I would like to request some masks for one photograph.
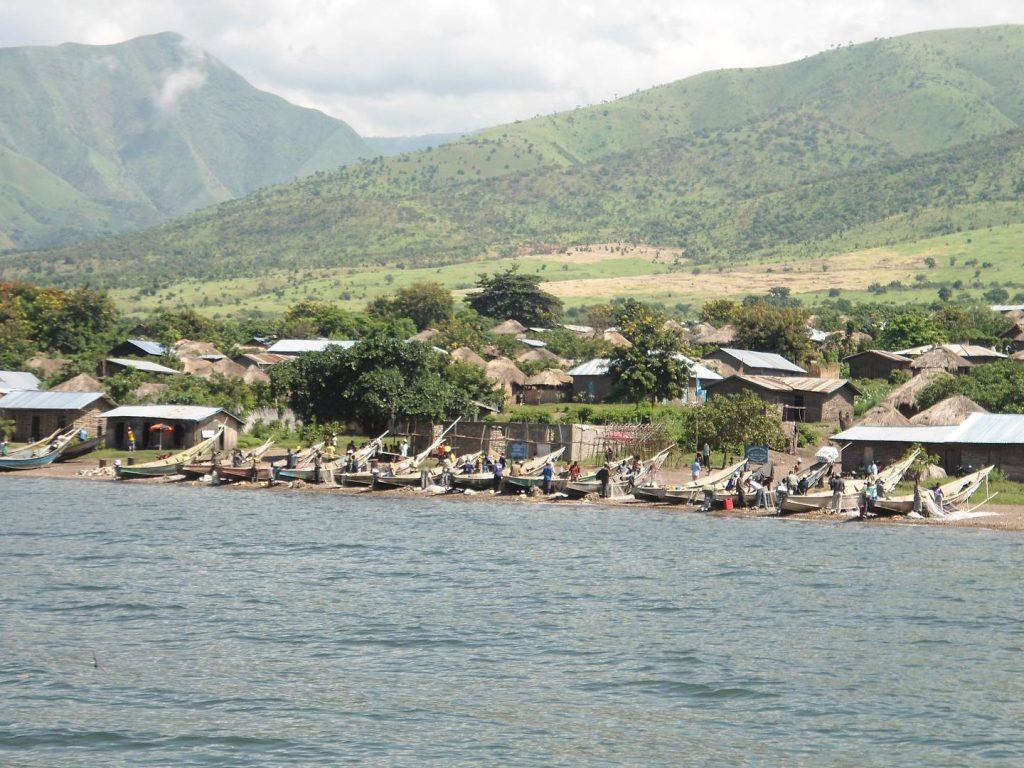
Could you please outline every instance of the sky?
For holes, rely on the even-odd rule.
[[[1024,4],[1018,0],[597,0],[156,0],[0,0],[0,47],[78,43],[103,45],[164,31],[176,31],[226,64],[255,86],[348,122],[362,136],[404,136],[467,131],[593,104],[714,69],[782,64],[838,46],[933,29],[1024,23]]]

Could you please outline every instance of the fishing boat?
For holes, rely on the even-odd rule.
[[[941,492],[941,502],[937,501],[934,491],[921,489],[922,508],[932,516],[943,516],[957,510],[968,503],[983,483],[987,486],[987,480],[995,465],[991,465],[975,472],[950,480],[938,487]],[[891,497],[881,497],[872,501],[869,506],[871,511],[881,514],[908,514],[914,510],[914,493]],[[982,504],[993,498],[993,494],[987,496]]]
[[[219,425],[213,435],[192,447],[162,459],[140,464],[128,466],[115,466],[116,477],[121,480],[154,477],[170,476],[180,474],[183,467],[206,452],[213,452],[224,431],[224,425]]]
[[[235,469],[239,468],[228,465],[224,465],[220,459],[219,452],[215,450],[210,459],[202,462],[188,463],[182,466],[181,473],[193,479],[209,475],[216,470],[219,474],[224,468]],[[247,465],[251,462],[261,460],[274,444],[274,440],[271,439],[243,456],[243,462]]]
[[[64,462],[84,455],[91,452],[100,446],[106,437],[96,436],[95,437],[69,445],[65,448],[56,460],[58,462]]]
[[[519,469],[520,475],[510,475],[511,467],[506,467],[506,472],[499,487],[499,491],[507,488],[511,490],[527,490],[534,486],[540,487],[543,483],[542,471],[549,460],[553,463],[559,460],[565,451],[565,447],[522,463]],[[476,490],[488,490],[493,488],[494,475],[491,471],[452,475],[452,484],[458,488],[468,488]]]
[[[892,463],[880,472],[872,479],[844,479],[846,489],[840,497],[839,511],[858,510],[866,487],[869,482],[882,489],[883,495],[889,493],[900,481],[919,453],[915,450],[899,461]],[[831,506],[834,492],[827,490],[805,494],[787,494],[779,503],[779,513],[793,513],[818,511]]]
[[[724,491],[729,480],[733,475],[742,471],[746,465],[748,460],[744,458],[733,464],[718,470],[711,472],[706,476],[681,485],[676,488],[666,489],[661,500],[674,504],[692,503],[704,501],[706,491]],[[634,497],[638,490],[642,492],[644,489],[634,489]]]
[[[367,468],[370,464],[373,457],[382,445],[383,438],[389,433],[386,431],[379,436],[361,448],[355,450],[351,456],[347,455],[343,457],[341,465],[334,473],[334,482],[341,486],[359,486],[368,487],[373,484],[376,473]],[[406,458],[391,466],[408,466],[413,458]],[[350,469],[353,465],[357,468],[353,471]]]
[[[656,473],[675,446],[668,446],[650,459],[641,463],[641,468],[637,473],[624,477],[610,478],[608,484],[608,498],[619,498],[628,494],[635,485],[641,485]],[[600,494],[602,489],[601,483],[594,475],[594,479],[581,479],[566,483],[563,492],[571,498],[582,498],[589,494]]]
[[[0,470],[7,471],[20,471],[36,469],[50,464],[57,460],[77,433],[77,429],[73,427],[63,432],[59,430],[46,438],[14,451],[4,457],[0,457]]]
[[[434,478],[439,477],[444,467],[438,466],[429,470],[421,469],[423,462],[443,443],[446,436],[461,420],[460,416],[447,428],[425,449],[417,454],[409,460],[391,465],[381,472],[376,472],[371,482],[371,487],[378,490],[387,490],[399,487],[418,487],[426,483],[432,483]],[[424,472],[428,473],[430,477],[424,477]]]
[[[249,482],[266,482],[273,479],[273,465],[261,461],[274,444],[274,440],[269,440],[255,449],[241,456],[241,463],[237,466],[233,463],[229,465],[220,464],[211,471],[211,476],[216,483]]]

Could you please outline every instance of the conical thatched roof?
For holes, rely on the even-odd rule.
[[[525,333],[527,331],[527,327],[513,319],[509,319],[491,328],[490,332],[494,334],[507,334],[516,335]]]
[[[216,374],[240,378],[244,378],[248,369],[227,358],[215,361],[210,361],[197,358],[185,358],[183,362],[183,369],[185,373],[202,378],[208,378]]]
[[[538,362],[555,365],[560,367],[565,366],[567,362],[554,353],[547,349],[541,348],[533,348],[516,356],[516,362]]]
[[[556,387],[568,386],[572,384],[573,378],[564,371],[559,369],[546,369],[533,376],[529,377],[525,382],[525,386],[533,386]]]
[[[892,390],[883,401],[904,412],[912,412],[917,410],[917,395],[922,389],[940,378],[951,375],[940,369],[926,369],[918,375],[913,377],[908,381]]]
[[[632,348],[632,343],[622,335],[619,331],[612,329],[606,329],[602,335],[603,339],[613,346],[623,348]]]
[[[681,333],[686,331],[685,327],[674,319],[670,318],[665,320],[662,326],[662,329],[670,332]]]
[[[724,325],[720,328],[716,328],[710,324],[702,323],[694,328],[689,337],[690,342],[696,344],[716,344],[723,345],[733,343],[736,333],[734,326],[728,324]]]
[[[183,339],[174,344],[174,355],[180,359],[210,357],[222,358],[226,356],[218,350],[211,342],[195,341]]]
[[[436,329],[426,329],[408,338],[408,341],[427,342],[439,333]]]
[[[911,370],[937,369],[948,371],[955,371],[970,368],[974,365],[959,355],[944,347],[937,347],[916,358],[910,365]]]
[[[87,373],[82,373],[51,388],[51,391],[80,392],[100,392],[104,391],[102,384]]]
[[[959,425],[973,413],[987,413],[985,409],[966,396],[960,395],[955,395],[937,403],[913,417],[910,421],[913,425],[930,426]]]
[[[451,359],[475,366],[481,369],[486,369],[487,363],[481,356],[468,347],[463,346],[456,349],[451,352]]]
[[[912,422],[892,405],[886,402],[882,402],[877,404],[866,412],[857,423],[860,426],[909,426]]]
[[[520,386],[525,383],[527,376],[517,367],[513,361],[506,357],[498,357],[486,363],[485,374],[487,378],[504,387],[509,391],[512,385]]]

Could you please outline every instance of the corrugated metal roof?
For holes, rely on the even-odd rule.
[[[337,346],[348,349],[358,344],[358,340],[300,339],[283,339],[276,342],[267,349],[268,353],[292,355],[308,352],[321,352],[332,346]]]
[[[601,376],[609,373],[610,358],[596,358],[577,366],[566,372],[571,376]],[[704,381],[721,380],[721,375],[701,364],[679,353],[677,357],[690,367],[691,375]]]
[[[103,392],[32,391],[17,391],[0,398],[0,409],[21,410],[82,410],[97,400],[106,397]]]
[[[130,418],[164,420],[179,420],[199,422],[221,413],[231,415],[222,408],[202,406],[178,405],[151,405],[149,406],[122,406],[101,414],[101,418]]]
[[[745,368],[766,368],[790,371],[796,373],[806,373],[806,371],[780,355],[773,353],[734,349],[735,348],[722,348],[721,351],[728,354],[741,362]]]
[[[606,358],[595,358],[574,367],[566,372],[571,376],[601,376],[609,373],[610,359]]]
[[[932,444],[947,442],[947,437],[959,427],[953,426],[932,426],[928,427],[920,426],[901,427],[871,426],[856,426],[832,436],[831,440],[839,442],[849,441],[868,442],[885,442],[912,443],[916,442]]]
[[[777,376],[768,376],[741,374],[736,374],[721,380],[738,379],[749,382],[766,390],[787,392],[796,391],[802,392],[831,393],[847,385],[851,387],[856,393],[860,392],[848,379]]]
[[[135,346],[140,349],[143,353],[156,356],[163,356],[168,352],[162,344],[146,340],[132,339],[128,339],[127,343]]]
[[[988,357],[1005,358],[1006,355],[995,350],[984,346],[969,344],[949,343],[941,345],[946,349],[956,354],[966,358],[975,357]]]
[[[543,348],[547,346],[547,343],[541,340],[532,339],[526,338],[522,338],[517,340],[524,344],[533,348]]]
[[[143,371],[155,373],[176,374],[180,375],[182,372],[153,362],[122,358],[107,358],[107,361],[117,364],[137,369]]]
[[[842,359],[845,361],[868,355],[880,357],[895,362],[911,362],[910,358],[894,352],[878,349],[868,350],[850,355]]]
[[[594,327],[583,325],[563,324],[562,327],[574,333],[581,334],[592,334],[594,331]]]
[[[922,427],[881,427],[857,426],[833,436],[833,440],[839,441],[924,443],[939,444],[1024,445],[1024,414],[1006,414],[972,413],[961,425]]]
[[[32,373],[20,371],[0,371],[0,389],[5,391],[22,390],[38,390],[40,385],[40,380]]]

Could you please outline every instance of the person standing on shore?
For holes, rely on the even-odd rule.
[[[130,425],[127,429],[127,434],[128,452],[134,452],[136,449],[136,437],[133,429]]]
[[[543,491],[545,495],[550,495],[552,488],[552,481],[554,472],[554,468],[552,463],[549,459],[544,466],[542,473],[542,479]]]
[[[610,466],[607,462],[596,472],[596,478],[600,484],[600,494],[601,498],[608,498],[609,494]]]
[[[829,509],[833,512],[840,512],[842,507],[842,500],[845,489],[845,482],[840,474],[831,478],[829,482],[832,490],[832,496]]]
[[[701,473],[701,467],[700,456],[696,455],[691,465],[691,472],[692,480],[695,481],[699,480]]]
[[[706,442],[704,442],[702,450],[702,461],[703,465],[706,469],[710,470],[710,451],[711,453],[710,445]]]
[[[504,463],[501,460],[493,462],[493,492],[498,494],[502,482],[504,470]]]
[[[5,456],[9,456],[9,448],[8,443],[5,439],[0,444],[0,455]]]

